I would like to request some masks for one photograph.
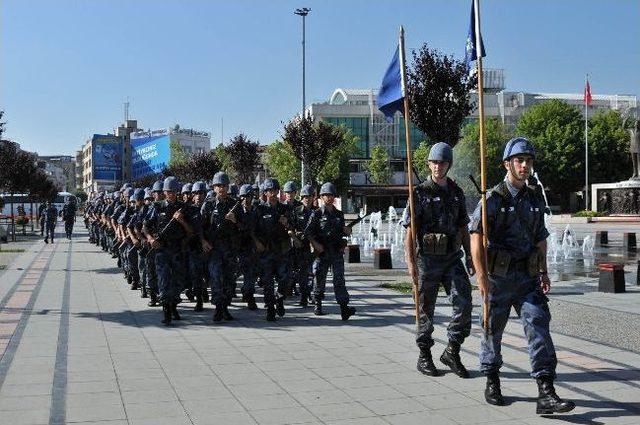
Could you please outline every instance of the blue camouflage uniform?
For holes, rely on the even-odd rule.
[[[54,233],[58,212],[57,208],[53,205],[48,205],[43,214],[45,223],[45,242],[50,238],[52,243],[54,239]]]
[[[311,253],[309,241],[304,236],[304,232],[314,210],[313,207],[306,208],[301,202],[294,210],[294,219],[293,226],[297,236],[300,241],[300,246],[296,246],[296,242],[293,242],[291,261],[291,283],[293,287],[297,284],[300,291],[301,300],[305,297],[309,296],[311,292],[311,285],[309,279],[314,258],[313,254]]]
[[[229,306],[235,293],[235,286],[236,252],[233,242],[234,224],[225,218],[228,213],[236,210],[237,200],[229,196],[224,198],[216,197],[204,202],[201,208],[201,218],[204,237],[212,246],[207,265],[209,275],[211,291],[211,303],[217,306]]]
[[[314,240],[323,245],[324,249],[323,253],[318,255],[313,264],[313,271],[315,276],[314,293],[314,299],[321,302],[324,298],[327,274],[330,267],[332,271],[332,280],[336,302],[342,306],[346,306],[349,302],[349,295],[345,284],[344,271],[344,244],[343,240],[345,223],[343,212],[334,207],[330,208],[323,206],[313,211],[304,232],[305,238]]]
[[[258,257],[256,253],[254,241],[252,239],[257,221],[257,209],[253,204],[248,211],[243,205],[238,210],[239,238],[239,248],[238,252],[239,264],[239,270],[243,277],[241,292],[245,301],[255,294],[255,285],[257,276],[257,267]]]
[[[461,345],[470,334],[471,326],[472,299],[470,282],[462,261],[461,238],[461,228],[469,223],[464,193],[449,177],[446,186],[439,186],[429,177],[426,181],[414,189],[416,235],[418,248],[417,265],[419,284],[419,322],[416,338],[416,343],[420,349],[430,349],[434,344],[432,336],[434,328],[433,324],[434,312],[440,284],[446,287],[450,286],[450,300],[452,304],[452,316],[447,331],[449,340]],[[403,224],[406,228],[410,226],[410,217],[406,215]],[[437,240],[446,234],[446,238],[441,240],[441,245],[437,245]]]
[[[169,224],[174,213],[184,207],[184,203],[179,200],[172,203],[165,200],[158,202],[154,202],[151,210],[145,219],[144,227],[148,233],[160,238],[161,246],[156,250],[155,263],[158,282],[159,301],[163,304],[176,304],[180,302],[180,295],[184,278],[184,270],[181,252],[181,241],[186,237],[186,233],[180,223],[175,220]],[[168,227],[163,235],[158,234]]]
[[[201,240],[203,235],[202,228],[202,217],[200,211],[201,206],[190,204],[185,210],[185,215],[188,221],[192,225],[193,234],[185,243],[185,261],[189,281],[187,285],[191,287],[193,294],[197,297],[202,296],[206,289],[204,278],[204,259]]]
[[[76,212],[76,205],[68,200],[63,207],[61,214],[62,214],[62,218],[65,224],[65,231],[67,238],[71,238],[74,222],[75,224]]]
[[[523,323],[532,369],[531,376],[535,378],[548,377],[554,379],[557,362],[554,346],[549,331],[550,314],[546,296],[542,291],[537,270],[530,271],[527,265],[532,255],[536,255],[536,245],[547,238],[549,234],[544,225],[544,200],[535,194],[534,190],[525,186],[519,191],[506,179],[493,189],[487,198],[488,240],[488,275],[490,286],[488,298],[490,309],[488,321],[489,334],[482,337],[480,355],[480,370],[487,375],[498,372],[503,363],[501,352],[501,340],[512,306]],[[508,253],[510,258],[506,275],[501,277],[492,272],[492,258],[497,258],[498,253]],[[478,206],[469,225],[470,233],[482,233],[481,214],[481,205]]]

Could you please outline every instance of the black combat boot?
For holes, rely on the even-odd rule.
[[[209,296],[208,291],[205,287],[203,290],[202,288],[202,294],[204,304],[209,302]]]
[[[505,402],[501,392],[501,388],[500,383],[499,374],[497,372],[487,375],[487,381],[485,391],[485,400],[490,404],[500,406],[504,406]]]
[[[191,288],[189,288],[185,290],[185,295],[189,301],[189,302],[193,302],[194,301],[194,297],[193,292]]]
[[[340,304],[341,320],[346,321],[357,312],[355,307],[350,307],[346,304]]]
[[[322,300],[316,298],[314,310],[314,315],[319,316],[325,315],[324,314],[322,307]]]
[[[154,307],[158,306],[158,302],[157,295],[154,291],[150,291],[150,300],[148,304],[149,307]]]
[[[460,344],[454,341],[450,341],[447,347],[441,356],[440,361],[444,364],[450,367],[451,370],[457,375],[462,378],[469,378],[469,374],[465,367],[462,363],[460,357]]]
[[[175,302],[171,304],[171,311],[173,318],[173,320],[181,320],[181,317],[178,311],[177,307],[178,303]]]
[[[225,305],[223,308],[222,312],[223,318],[226,321],[230,321],[234,319],[232,315],[230,313],[228,309],[228,305]]]
[[[441,374],[436,367],[433,361],[431,353],[430,348],[421,348],[419,357],[417,363],[417,370],[426,375],[431,376],[440,376]]]
[[[278,316],[282,317],[285,315],[284,298],[280,298],[276,300],[276,311],[278,315]]]
[[[301,294],[299,304],[302,307],[308,307],[308,299],[307,295],[303,294]]]
[[[201,291],[200,293],[196,294],[196,304],[194,308],[194,311],[197,312],[201,312],[204,310],[203,307],[203,299]]]
[[[254,311],[258,309],[257,303],[256,303],[255,299],[254,294],[247,294],[246,297],[247,306],[249,310]]]
[[[148,298],[148,293],[147,288],[145,284],[142,284],[141,287],[141,298]]]
[[[163,317],[162,323],[166,325],[164,326],[169,326],[171,323],[172,319],[171,310],[171,306],[167,303],[163,303],[162,307],[163,309]]]
[[[566,413],[574,409],[575,407],[575,403],[571,401],[566,401],[559,398],[556,393],[553,384],[553,379],[550,377],[542,377],[536,379],[539,393],[537,402],[536,413],[541,414]]]
[[[267,310],[266,315],[266,320],[271,322],[275,322],[276,320],[276,310],[274,305],[272,304],[270,304],[266,306]]]
[[[217,304],[214,311],[213,320],[214,322],[218,322],[222,321],[223,317],[223,307],[221,304]]]
[[[138,290],[139,288],[139,281],[134,280],[132,279],[131,285],[130,289],[133,290]]]

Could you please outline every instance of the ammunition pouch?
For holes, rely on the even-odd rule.
[[[437,233],[428,233],[423,235],[422,240],[422,252],[427,255],[431,255],[442,256],[447,254],[450,250],[450,239],[447,234]]]
[[[538,250],[534,250],[529,256],[518,260],[514,259],[508,251],[504,250],[489,250],[487,259],[488,271],[492,276],[501,277],[506,277],[510,269],[515,270],[526,271],[530,277],[534,277],[538,276],[539,272],[540,259]]]

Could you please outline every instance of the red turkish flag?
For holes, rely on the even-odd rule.
[[[589,81],[588,82],[587,80],[586,85],[584,92],[584,96],[583,100],[584,102],[587,106],[591,105],[592,101],[592,97],[591,92]]]

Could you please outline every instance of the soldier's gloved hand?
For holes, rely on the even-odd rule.
[[[211,251],[212,250],[212,246],[208,241],[203,239],[202,242],[202,248],[204,253],[207,253]]]
[[[466,268],[469,275],[469,276],[473,276],[475,273],[475,268],[474,268],[472,259],[469,257],[467,257],[466,260]]]
[[[547,273],[542,273],[540,276],[540,285],[542,290],[545,295],[549,293],[551,289],[551,283],[549,277]]]
[[[156,240],[158,239],[153,238],[152,240],[151,238],[151,247],[154,249],[156,249],[160,247],[161,246],[160,241]]]
[[[173,215],[172,217],[176,220],[178,221],[182,221],[184,214],[180,211],[176,211]]]
[[[230,221],[235,224],[237,224],[237,222],[235,214],[232,212],[230,212],[226,214],[225,219],[229,220]]]

